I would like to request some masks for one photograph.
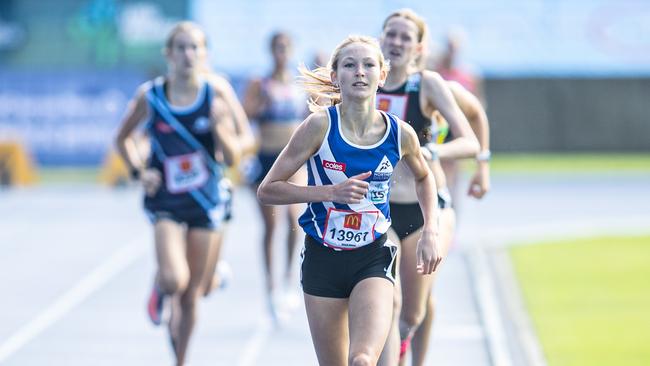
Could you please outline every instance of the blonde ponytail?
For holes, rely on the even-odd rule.
[[[341,102],[340,89],[331,80],[330,75],[330,71],[328,67],[318,67],[313,70],[309,70],[304,64],[300,64],[298,70],[300,74],[298,77],[298,82],[310,96],[308,102],[309,109],[311,112],[315,112],[321,109],[325,106],[335,105]]]

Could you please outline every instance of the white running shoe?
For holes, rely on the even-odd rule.
[[[208,297],[212,292],[214,290],[222,290],[228,287],[233,277],[233,272],[228,262],[224,261],[219,261],[216,266],[215,271],[205,289],[204,297]]]
[[[285,285],[283,297],[283,302],[285,306],[288,311],[292,312],[298,309],[301,303],[301,299],[297,288],[296,288],[289,283]]]
[[[284,296],[274,291],[267,295],[267,304],[271,320],[274,326],[280,328],[284,325],[287,324],[290,319],[290,313],[287,308],[284,300]]]
[[[219,285],[217,289],[222,290],[228,287],[233,278],[233,272],[231,267],[228,262],[224,260],[220,260],[217,264],[216,269],[216,274],[219,280]]]

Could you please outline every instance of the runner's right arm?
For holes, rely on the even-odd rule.
[[[130,170],[142,170],[146,164],[139,155],[135,141],[132,136],[133,132],[149,113],[149,109],[145,95],[148,87],[144,84],[138,88],[134,98],[128,103],[126,112],[123,118],[115,141],[118,152]]]
[[[133,132],[149,113],[149,107],[146,98],[146,93],[149,88],[148,84],[144,84],[139,87],[135,97],[129,103],[116,138],[116,144],[118,152],[128,167],[132,178],[140,178],[147,195],[153,195],[158,189],[161,183],[162,179],[160,172],[155,169],[146,169],[146,163],[139,154],[135,141],[132,136]]]
[[[269,205],[277,205],[298,203],[319,202],[359,203],[366,194],[368,189],[368,183],[362,180],[370,176],[373,172],[366,172],[350,178],[341,183],[334,185],[304,186],[289,182],[289,180],[296,172],[320,147],[327,131],[328,123],[328,118],[325,111],[320,111],[310,115],[306,120],[299,125],[288,144],[282,151],[270,170],[260,185],[257,195],[260,202]]]

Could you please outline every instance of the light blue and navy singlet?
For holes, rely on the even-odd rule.
[[[353,176],[369,171],[373,173],[367,180],[370,186],[367,196],[358,204],[343,204],[332,202],[311,202],[298,221],[307,235],[329,247],[344,250],[355,249],[371,243],[385,233],[391,225],[389,205],[390,181],[393,169],[401,157],[400,139],[401,133],[398,120],[395,116],[381,112],[387,125],[386,131],[381,140],[372,145],[362,146],[352,143],[343,136],[340,123],[338,107],[329,107],[327,111],[329,118],[329,127],[321,146],[317,153],[308,159],[308,186],[338,184]]]
[[[159,191],[154,196],[145,196],[144,205],[147,210],[173,212],[198,210],[208,212],[227,199],[222,183],[223,175],[223,166],[214,160],[215,142],[210,119],[210,110],[212,99],[212,87],[204,80],[194,103],[185,107],[176,107],[170,104],[165,93],[165,79],[161,77],[154,80],[146,94],[152,118],[146,123],[146,129],[151,141],[151,152],[147,167],[161,171],[162,182]]]
[[[306,114],[307,110],[306,97],[294,83],[282,83],[269,77],[267,77],[261,80],[261,92],[266,102],[265,107],[257,118],[260,123],[296,123],[302,121]]]
[[[307,110],[306,95],[293,83],[283,83],[270,77],[267,77],[261,80],[261,93],[265,101],[264,108],[257,117],[259,124],[297,124],[306,116]],[[252,182],[259,184],[269,172],[281,150],[269,152],[261,151],[258,154],[259,165],[254,167],[249,178]]]

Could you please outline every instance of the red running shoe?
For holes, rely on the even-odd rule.
[[[411,338],[412,337],[409,337],[401,341],[400,346],[400,361],[403,358],[410,346]]]
[[[157,285],[154,285],[151,292],[147,305],[147,312],[151,321],[154,325],[158,326],[162,323],[163,301],[165,296],[160,290]]]

